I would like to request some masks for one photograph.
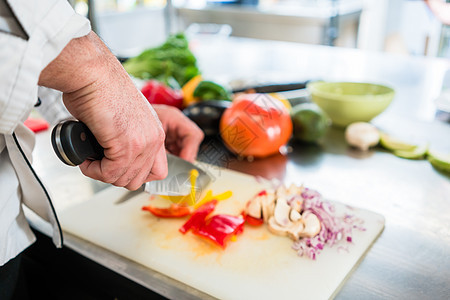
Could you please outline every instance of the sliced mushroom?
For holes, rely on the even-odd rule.
[[[289,218],[291,208],[290,207],[287,202],[285,198],[282,198],[278,197],[275,205],[274,216],[276,222],[281,226],[285,227],[289,226],[291,222]]]
[[[303,231],[300,236],[303,237],[313,237],[317,235],[320,231],[321,229],[321,225],[320,221],[316,215],[312,213],[310,213],[305,216],[302,216],[305,226],[304,230]]]
[[[300,195],[296,195],[291,202],[290,205],[292,209],[300,213],[302,209],[303,205],[303,199]]]
[[[357,122],[351,124],[346,128],[345,132],[345,136],[347,143],[363,151],[367,151],[371,147],[377,145],[380,139],[380,134],[377,128],[373,125],[369,123],[363,122]]]
[[[287,191],[286,187],[283,185],[281,185],[277,188],[276,193],[276,197],[279,198],[281,197],[286,198],[288,194]]]
[[[289,216],[289,217],[292,222],[296,222],[301,219],[302,216],[301,215],[297,210],[291,209]]]
[[[264,221],[267,222],[271,216],[273,216],[275,205],[275,194],[272,192],[268,192],[265,196],[261,197],[262,212]]]
[[[303,189],[303,187],[301,186],[299,187],[293,183],[292,183],[286,191],[288,195],[297,195],[301,194],[301,193]]]
[[[302,219],[301,219],[294,223],[292,223],[287,232],[287,234],[291,239],[295,241],[299,239],[304,230],[304,223]]]
[[[262,218],[262,207],[261,203],[262,199],[263,196],[261,196],[257,195],[257,196],[251,199],[248,204],[246,208],[246,213],[252,217],[259,219]]]
[[[268,227],[269,231],[276,235],[285,236],[288,234],[288,228],[286,227],[280,226],[276,221],[274,217],[275,216],[273,216],[269,218],[268,223]]]

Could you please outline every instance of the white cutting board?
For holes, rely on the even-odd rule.
[[[373,212],[358,209],[335,203],[338,212],[348,211],[352,214],[364,220],[365,231],[354,231],[352,244],[342,241],[332,247],[326,246],[316,260],[298,256],[292,248],[292,242],[289,238],[272,235],[265,227],[253,228],[246,225],[243,233],[224,250],[209,243],[190,233],[183,235],[177,230],[187,219],[159,219],[147,212],[140,210],[142,206],[149,204],[149,194],[143,193],[124,203],[118,205],[114,203],[126,191],[115,186],[98,193],[94,198],[61,212],[59,216],[64,231],[69,232],[73,234],[220,299],[328,299],[334,296],[349,274],[382,231],[384,227],[384,217]],[[233,190],[233,198],[220,202],[215,212],[239,214],[247,200],[264,187],[262,183],[257,182],[254,177],[233,171],[211,167],[208,171],[214,174],[214,179],[210,186],[215,194],[228,190]],[[340,246],[348,246],[348,252],[342,250]]]

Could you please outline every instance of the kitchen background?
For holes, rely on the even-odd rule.
[[[443,57],[449,56],[448,43],[445,35],[446,27],[433,14],[423,1],[389,0],[169,0],[71,0],[79,14],[89,15],[95,30],[116,55],[124,57],[134,56],[145,48],[158,45],[164,41],[168,33],[173,32],[184,31],[188,34],[208,34],[237,36],[270,40],[276,40],[356,48],[374,51],[383,51],[409,55],[423,55]]]
[[[232,81],[289,82],[318,79],[375,82],[395,87],[395,101],[372,123],[383,130],[410,141],[429,141],[433,148],[449,154],[450,118],[450,89],[444,95],[443,88],[450,88],[450,60],[434,57],[450,57],[446,33],[448,29],[431,13],[424,1],[386,0],[235,0],[224,1],[198,0],[70,0],[80,14],[89,15],[94,29],[118,57],[125,58],[135,56],[145,48],[160,45],[171,32],[184,31],[191,39],[204,78],[229,85]],[[286,265],[301,271],[309,279],[318,279],[318,285],[306,284],[315,293],[334,289],[333,284],[324,284],[324,277],[339,275],[333,283],[342,288],[336,299],[448,299],[449,291],[450,215],[441,212],[449,210],[450,181],[447,174],[432,167],[427,159],[401,159],[381,147],[362,153],[347,145],[343,129],[330,127],[323,143],[309,145],[293,141],[290,155],[278,155],[251,162],[214,156],[214,162],[250,174],[271,178],[281,178],[287,183],[300,181],[322,193],[325,198],[378,213],[385,217],[385,229],[362,261],[351,275],[347,275],[349,269],[337,266],[345,260],[328,258],[322,262],[326,269],[297,267],[286,259]],[[120,206],[113,204],[120,195],[114,190],[109,194],[98,193],[105,185],[82,176],[78,169],[63,165],[54,154],[48,130],[38,134],[34,165],[55,196],[55,208],[62,222],[68,252],[42,251],[46,264],[40,268],[56,279],[48,281],[46,276],[34,276],[32,282],[57,282],[49,291],[84,299],[99,293],[113,296],[107,299],[141,299],[153,290],[171,299],[196,299],[215,283],[227,293],[237,291],[243,298],[242,290],[236,284],[246,285],[249,278],[257,284],[246,286],[262,292],[262,285],[276,292],[271,276],[265,277],[270,283],[259,282],[266,264],[252,263],[261,257],[252,253],[285,253],[252,245],[251,251],[232,252],[230,256],[223,256],[196,246],[184,253],[195,260],[177,254],[191,246],[178,244],[177,229],[158,221],[159,228],[149,232],[151,220],[142,215],[141,208],[147,196]],[[29,218],[36,229],[51,237],[51,228],[44,222]],[[222,272],[210,267],[215,260],[230,266]],[[233,182],[217,180],[223,188],[235,187]],[[210,151],[203,151],[203,161],[211,162]],[[236,252],[240,255],[249,253],[250,259],[236,260]],[[282,265],[271,259],[267,261],[275,268]],[[288,292],[293,291],[298,298],[298,289],[282,288]],[[249,37],[257,40],[231,38],[226,36]],[[237,183],[247,187],[252,185],[238,179]],[[205,144],[217,153],[214,143]],[[289,255],[273,255],[282,259]],[[197,280],[197,287],[188,280]],[[313,44],[334,46],[314,47]]]

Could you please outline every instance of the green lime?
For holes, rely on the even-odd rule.
[[[424,158],[427,153],[429,145],[427,144],[423,144],[425,145],[417,146],[411,150],[395,150],[393,151],[394,155],[395,155],[402,158],[413,159],[420,159]]]
[[[450,153],[440,153],[432,151],[428,151],[428,160],[435,168],[440,170],[446,172],[450,173]]]
[[[404,151],[412,151],[418,146],[410,144],[391,136],[385,133],[380,133],[380,145],[386,149],[393,151],[397,150]]]
[[[330,124],[329,118],[316,104],[312,103],[302,103],[294,106],[291,111],[291,117],[293,124],[294,128],[293,132],[294,138],[301,141],[310,142],[317,142],[326,132]]]

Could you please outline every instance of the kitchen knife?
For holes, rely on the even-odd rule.
[[[72,166],[77,166],[87,159],[92,160],[101,160],[104,156],[103,149],[87,126],[81,122],[72,120],[68,120],[58,124],[53,128],[51,138],[53,149],[60,160],[66,164]],[[200,195],[202,190],[210,183],[211,177],[203,170],[197,166],[189,162],[171,154],[167,154],[168,170],[168,175],[164,180],[152,181],[144,184],[139,191],[145,190],[147,192],[152,194],[174,196],[188,195],[191,190],[191,170],[195,169],[199,172],[195,185],[196,194]],[[126,198],[132,195],[133,191],[129,193]]]
[[[277,84],[266,84],[244,87],[232,90],[233,93],[237,93],[250,91],[256,93],[274,93],[288,91],[303,89],[305,89],[307,84],[310,81],[306,81],[302,82],[281,83]]]

